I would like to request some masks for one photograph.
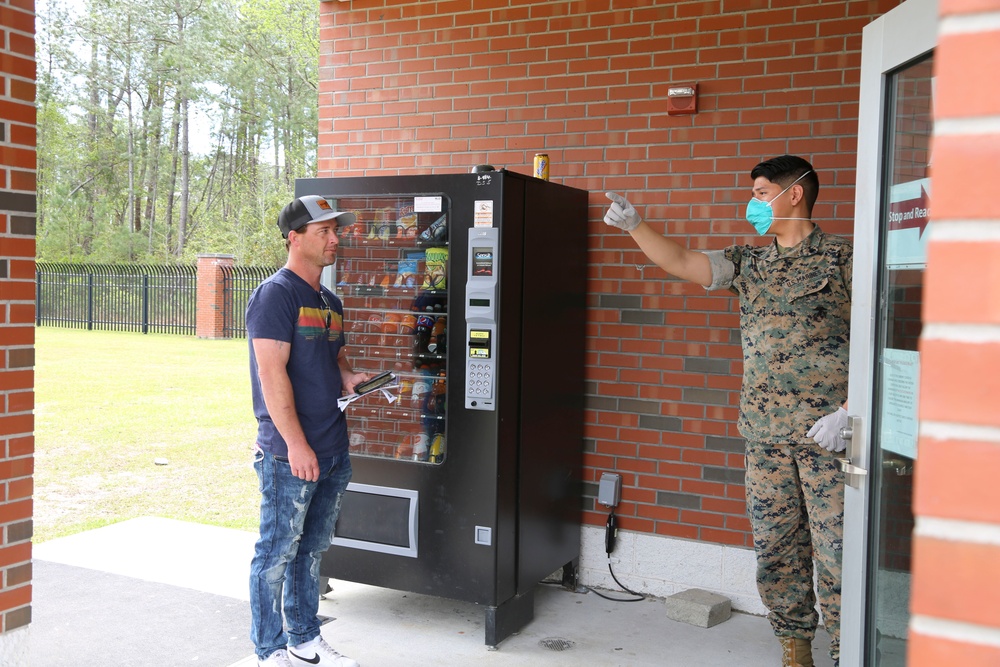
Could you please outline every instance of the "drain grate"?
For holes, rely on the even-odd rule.
[[[572,641],[560,638],[544,638],[538,643],[543,647],[552,651],[563,651],[568,650],[574,647],[574,642]]]

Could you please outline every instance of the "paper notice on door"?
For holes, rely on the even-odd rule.
[[[881,409],[881,448],[912,459],[916,458],[918,430],[919,368],[919,352],[886,348],[883,352],[882,364]]]

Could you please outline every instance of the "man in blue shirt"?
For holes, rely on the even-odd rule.
[[[335,211],[322,196],[304,196],[293,201],[280,212],[277,225],[286,241],[287,265],[259,285],[250,298],[246,311],[253,409],[259,425],[254,463],[261,493],[260,536],[256,544],[250,575],[251,633],[260,666],[290,667],[294,665],[357,667],[358,663],[338,653],[322,639],[317,615],[319,599],[319,562],[331,542],[343,494],[351,478],[346,420],[336,401],[369,376],[354,372],[346,355],[342,303],[335,294],[319,283],[322,270],[336,261],[338,244],[337,225],[354,223],[354,213]]]

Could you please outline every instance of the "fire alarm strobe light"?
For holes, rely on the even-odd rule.
[[[697,112],[697,83],[687,85],[682,85],[672,86],[668,87],[667,108],[668,114],[674,115],[681,114],[693,114]]]

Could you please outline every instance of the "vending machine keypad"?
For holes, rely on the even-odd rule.
[[[481,398],[492,398],[493,390],[493,368],[488,364],[483,364],[471,363],[469,366],[469,374],[467,378],[467,395],[472,397]]]

